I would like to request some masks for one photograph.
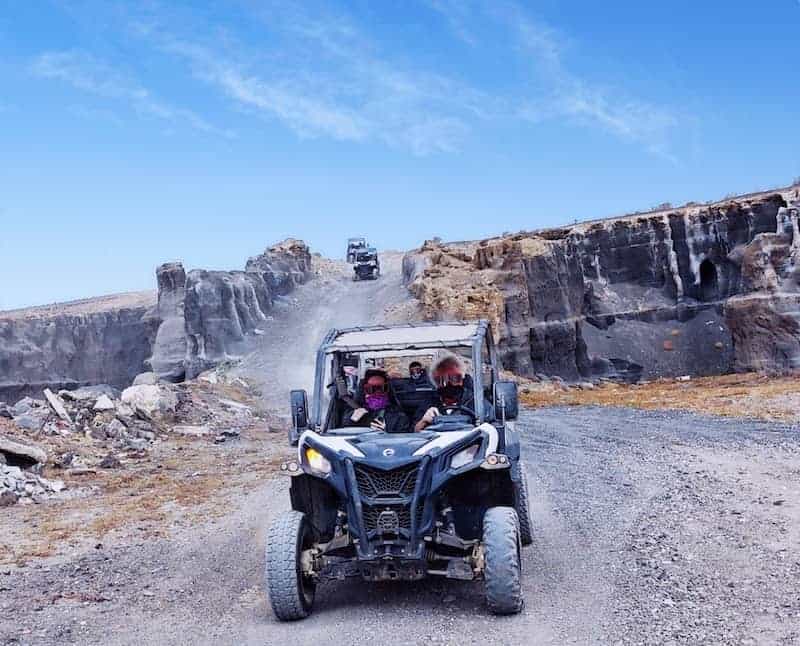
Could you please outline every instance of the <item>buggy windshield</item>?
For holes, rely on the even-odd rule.
[[[472,392],[474,401],[470,407],[475,413],[477,420],[484,421],[492,418],[492,389],[496,376],[495,356],[487,336],[491,333],[486,320],[474,322],[414,323],[398,325],[358,327],[331,330],[318,350],[314,398],[314,425],[324,431],[348,426],[345,414],[361,401],[361,381],[368,369],[380,369],[387,372],[392,390],[400,406],[414,424],[423,406],[429,402],[438,400],[435,386],[430,379],[431,367],[442,351],[458,355],[465,367],[465,386]],[[427,375],[423,380],[412,381],[409,368],[412,362],[419,362]]]

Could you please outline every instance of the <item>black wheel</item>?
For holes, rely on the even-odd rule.
[[[484,577],[487,605],[493,614],[515,614],[521,611],[523,604],[521,581],[521,570],[519,524],[515,510],[510,507],[492,507],[486,511],[483,521],[483,539],[485,563]]]
[[[515,475],[519,475],[519,479],[514,488],[514,506],[519,519],[521,545],[528,546],[533,542],[533,536],[530,509],[530,503],[527,476],[524,465],[520,460],[514,465]]]
[[[314,602],[316,587],[315,582],[302,574],[301,561],[302,551],[311,547],[312,541],[310,528],[303,513],[293,510],[284,513],[274,520],[268,529],[265,560],[265,574],[269,600],[276,618],[282,621],[298,620],[307,617],[310,613]]]

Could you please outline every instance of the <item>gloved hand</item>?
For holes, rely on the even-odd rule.
[[[376,419],[371,422],[370,427],[371,429],[379,431],[386,431],[386,422],[380,419]]]
[[[368,413],[367,409],[362,407],[356,409],[351,413],[350,418],[353,422],[358,422]]]
[[[426,411],[421,420],[422,421],[429,425],[433,423],[435,417],[442,415],[437,407],[429,407]]]

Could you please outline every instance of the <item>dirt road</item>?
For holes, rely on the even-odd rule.
[[[0,566],[0,643],[27,644],[388,644],[800,644],[800,559],[800,442],[792,428],[766,423],[719,419],[684,413],[570,406],[524,412],[520,422],[531,487],[535,541],[524,553],[526,607],[518,617],[494,618],[485,612],[481,584],[433,580],[415,584],[330,583],[320,587],[315,614],[303,622],[282,625],[273,619],[263,593],[262,559],[265,524],[288,505],[286,479],[257,477],[248,487],[225,490],[226,513],[175,528],[163,537],[107,543],[63,557],[30,561],[25,567]],[[275,320],[279,334],[269,337],[241,368],[258,379],[267,399],[283,405],[289,387],[306,385],[306,365],[286,374],[273,367],[312,350],[323,328],[392,316],[385,308],[404,296],[396,272],[377,283],[353,284],[342,277],[320,288],[302,289]],[[265,460],[284,450],[280,438]]]

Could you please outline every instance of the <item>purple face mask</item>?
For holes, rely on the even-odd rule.
[[[381,410],[387,406],[389,402],[389,397],[387,393],[375,393],[373,394],[367,394],[365,397],[366,405],[369,411],[374,411]]]

